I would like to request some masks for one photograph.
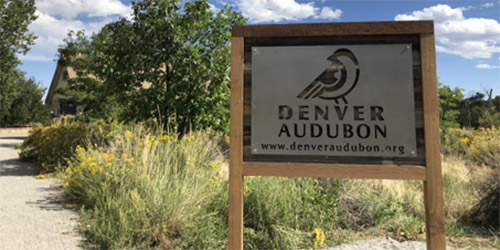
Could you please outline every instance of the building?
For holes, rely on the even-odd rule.
[[[45,104],[50,105],[51,113],[57,116],[67,114],[72,114],[74,115],[82,112],[84,107],[78,107],[71,105],[65,104],[62,100],[66,99],[63,95],[55,93],[57,89],[67,86],[67,81],[72,78],[77,77],[76,72],[70,67],[66,67],[62,66],[58,63],[53,77],[45,100]]]

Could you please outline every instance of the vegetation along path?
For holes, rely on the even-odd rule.
[[[77,232],[78,215],[70,209],[64,206],[64,198],[54,180],[35,178],[38,171],[28,163],[19,161],[18,152],[15,148],[15,144],[20,143],[27,137],[27,133],[0,134],[0,249],[77,249],[81,237]]]

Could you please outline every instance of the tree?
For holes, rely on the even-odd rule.
[[[482,127],[500,126],[500,112],[499,114],[500,106],[500,95],[494,98],[492,97],[493,89],[485,89],[484,93],[477,92],[469,97],[462,100],[459,106],[460,113],[458,121],[462,127],[471,127],[475,128]]]
[[[438,85],[439,114],[440,121],[440,125],[441,129],[446,129],[452,127],[459,127],[458,119],[460,112],[459,107],[458,109],[460,103],[463,98],[462,90],[456,86],[453,90],[448,86],[444,85],[439,82]]]
[[[18,84],[27,82],[24,78],[24,73],[18,70],[17,67],[20,63],[18,58],[18,54],[26,54],[30,47],[34,42],[35,38],[34,34],[28,32],[28,25],[36,19],[34,0],[0,0],[0,91],[0,126],[10,125],[7,121],[10,112],[12,112],[13,103],[20,98],[21,93]]]
[[[210,11],[210,6],[205,0],[189,1],[182,4],[178,1],[147,0],[132,3],[134,14],[132,21],[124,19],[106,25],[89,39],[83,35],[74,33],[68,38],[66,43],[60,50],[63,65],[70,66],[76,70],[80,77],[70,82],[64,93],[70,95],[73,102],[85,104],[85,112],[101,115],[112,109],[116,117],[128,121],[154,119],[168,125],[175,124],[180,132],[190,129],[213,127],[219,130],[228,130],[229,116],[229,76],[231,25],[244,24],[244,18],[226,6],[216,14]]]
[[[31,122],[42,122],[49,119],[50,108],[42,103],[42,99],[45,89],[40,87],[38,83],[32,78],[28,79],[23,75],[25,74],[20,71],[21,77],[17,78],[15,85],[16,89],[13,91],[17,93],[16,97],[12,102],[8,113],[4,114],[4,120],[7,125],[23,125],[28,124]]]
[[[460,112],[458,120],[462,128],[463,127],[470,127],[477,128],[479,125],[479,120],[485,108],[485,103],[484,99],[485,95],[477,91],[475,94],[468,97],[464,99],[460,102],[459,107]]]

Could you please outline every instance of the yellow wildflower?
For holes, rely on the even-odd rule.
[[[91,175],[95,175],[95,171],[96,173],[95,169],[92,169],[91,174]]]
[[[466,138],[462,138],[458,141],[460,141],[460,143],[465,144],[469,143],[471,141],[469,139],[465,137]]]
[[[132,161],[133,163],[135,159],[134,158],[130,158],[129,160],[128,158],[128,162],[132,163]]]
[[[121,153],[121,157],[125,159],[126,157],[127,159],[127,154],[123,153],[122,155]]]
[[[42,175],[38,175],[37,174],[36,179],[45,179],[45,175],[41,174]]]
[[[112,165],[112,163],[108,163],[107,162],[106,167],[110,168]]]
[[[126,130],[125,135],[127,138],[131,138],[132,136],[132,132],[128,131],[127,132]]]

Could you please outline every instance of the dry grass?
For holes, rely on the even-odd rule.
[[[388,236],[397,237],[403,235],[405,239],[424,239],[425,217],[425,211],[423,197],[423,181],[382,180],[348,180],[344,185],[344,189],[340,196],[341,202],[339,215],[341,224],[348,228],[365,231],[376,228],[385,232]],[[447,236],[465,236],[476,237],[469,234],[474,231],[465,221],[474,223],[480,219],[471,215],[485,194],[483,189],[491,180],[491,176],[498,174],[498,170],[485,166],[473,165],[468,161],[458,157],[444,157],[442,167],[444,188],[445,208],[447,228]]]

